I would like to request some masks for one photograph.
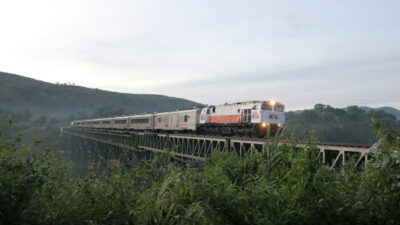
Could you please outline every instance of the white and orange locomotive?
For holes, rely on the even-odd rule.
[[[263,136],[267,135],[268,129],[273,135],[285,121],[284,105],[273,101],[264,102],[262,101],[251,101],[249,102],[244,102],[207,107],[202,109],[199,123],[204,126],[201,126],[205,133],[228,135],[249,136]]]
[[[115,129],[134,130],[152,132],[169,132],[173,133],[184,132],[190,132],[198,134],[213,135],[241,136],[258,137],[263,137],[267,136],[268,132],[273,135],[281,130],[280,127],[285,123],[285,118],[284,105],[274,101],[250,101],[248,102],[243,102],[213,106],[208,106],[203,108],[169,112],[138,115],[78,121],[71,122],[72,127],[80,127],[104,129]]]

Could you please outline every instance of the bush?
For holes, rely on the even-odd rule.
[[[249,155],[242,159],[233,154],[218,152],[214,152],[201,169],[187,168],[174,162],[166,155],[142,161],[132,168],[125,168],[117,161],[112,161],[106,169],[99,171],[92,171],[82,177],[76,177],[72,166],[63,162],[60,157],[50,151],[40,152],[35,151],[35,144],[25,149],[18,149],[16,144],[19,140],[0,139],[0,202],[0,216],[1,224],[397,224],[397,218],[400,213],[400,172],[399,157],[400,143],[397,130],[377,128],[379,132],[379,140],[366,168],[360,171],[356,170],[349,164],[338,171],[332,171],[319,160],[313,140],[304,148],[299,149],[293,144],[278,146],[276,141],[270,141],[262,152]]]

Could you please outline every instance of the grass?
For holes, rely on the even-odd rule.
[[[188,168],[172,161],[168,155],[154,156],[153,158],[141,161],[131,168],[124,167],[122,163],[114,161],[109,163],[109,167],[100,171],[91,171],[84,176],[74,176],[74,165],[64,162],[61,157],[50,151],[35,151],[35,144],[22,148],[18,147],[18,140],[2,137],[0,141],[0,202],[0,224],[353,224],[397,224],[400,213],[400,170],[399,157],[400,143],[397,130],[384,128],[377,126],[379,142],[376,150],[366,168],[359,172],[350,166],[344,167],[337,171],[332,171],[321,162],[317,155],[317,150],[313,141],[303,148],[299,149],[290,144],[279,146],[272,140],[262,152],[249,155],[243,159],[239,158],[234,154],[215,152],[206,161],[202,169]]]

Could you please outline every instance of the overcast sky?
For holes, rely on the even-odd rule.
[[[14,73],[50,82],[68,82],[83,86],[130,93],[150,93],[181,97],[207,104],[218,104],[246,100],[260,100],[273,99],[283,102],[288,109],[299,109],[312,107],[315,103],[324,103],[339,107],[350,105],[389,106],[400,107],[400,0],[376,0],[287,1],[247,0],[144,0],[140,1],[128,0],[97,0],[35,1],[0,0],[0,71]]]

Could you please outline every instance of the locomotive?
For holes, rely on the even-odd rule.
[[[278,102],[272,101],[248,101],[214,106],[169,112],[147,114],[118,117],[76,121],[71,122],[72,127],[126,130],[131,130],[153,132],[162,133],[160,132],[175,133],[191,133],[209,135],[241,136],[256,137],[266,137],[268,134],[273,135],[280,131],[280,127],[284,124],[285,118],[284,105]]]

